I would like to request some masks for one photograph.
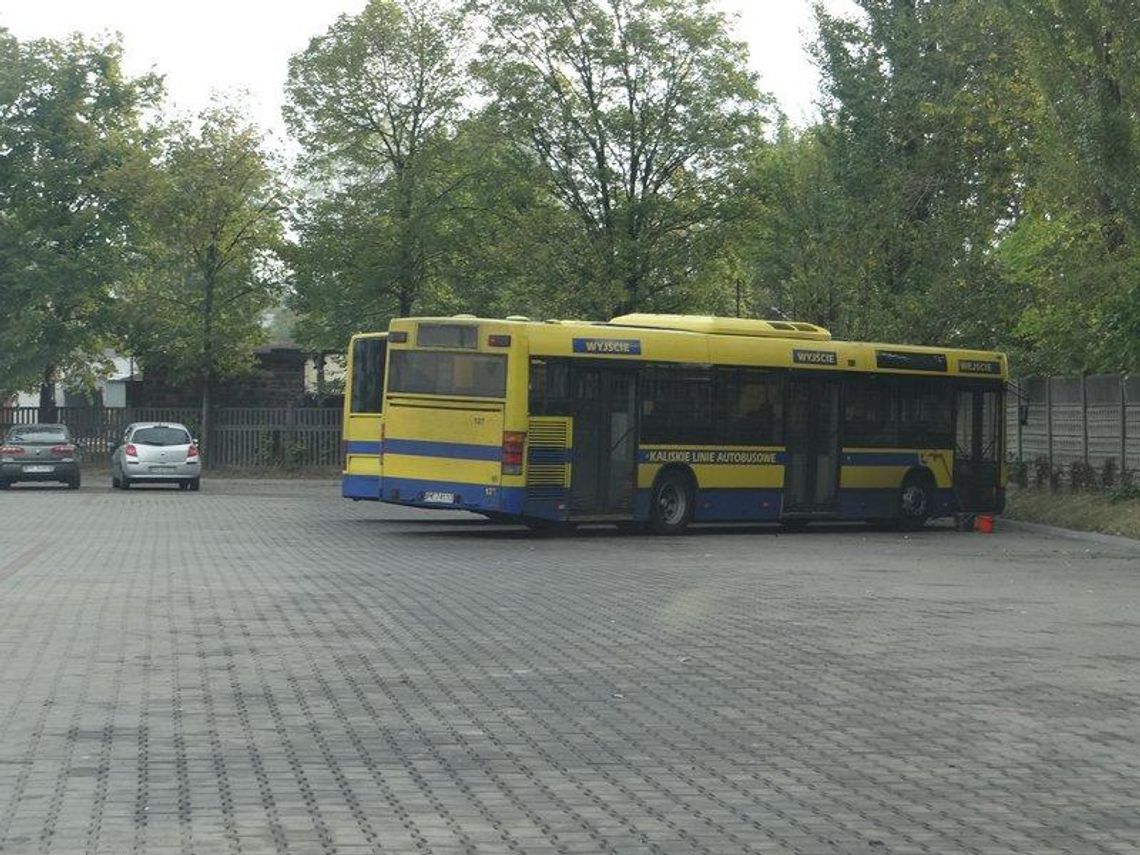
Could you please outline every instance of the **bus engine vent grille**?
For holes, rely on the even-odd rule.
[[[529,499],[563,496],[570,485],[572,420],[568,417],[538,417],[529,419],[526,486]]]

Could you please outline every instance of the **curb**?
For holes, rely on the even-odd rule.
[[[1065,539],[1096,543],[1107,546],[1112,546],[1140,552],[1140,541],[1129,537],[1108,534],[1063,528],[1013,519],[1004,516],[999,518],[999,525],[1003,527]]]

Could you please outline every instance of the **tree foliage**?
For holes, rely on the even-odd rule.
[[[464,75],[459,60],[463,21],[455,14],[431,0],[371,0],[358,16],[343,15],[290,61],[285,118],[304,150],[299,169],[309,191],[294,223],[299,239],[289,256],[295,270],[296,307],[309,322],[308,337],[330,343],[357,329],[378,327],[393,315],[405,315],[425,306],[425,292],[440,257],[443,223],[462,178],[449,170],[450,145],[464,88]]]
[[[731,37],[725,18],[706,0],[591,0],[575,4],[561,0],[489,0],[472,4],[484,15],[490,32],[475,69],[495,104],[508,140],[544,167],[546,190],[576,219],[576,238],[565,244],[575,276],[562,284],[575,290],[580,311],[597,316],[653,306],[679,308],[691,297],[688,287],[703,259],[693,251],[703,233],[719,225],[728,171],[759,134],[762,103],[742,44]]]
[[[144,161],[145,132],[139,117],[159,96],[159,83],[154,77],[129,78],[122,70],[122,47],[116,39],[88,40],[78,36],[63,41],[41,40],[22,43],[0,28],[0,305],[0,387],[12,390],[42,383],[45,407],[56,378],[81,369],[107,342],[112,316],[112,284],[123,271],[131,241],[137,195],[135,178]]]
[[[1018,325],[1026,369],[1116,371],[1140,368],[1140,18],[1132,4],[1089,0],[1049,0],[1045,3],[1008,0],[1027,47],[1027,64],[1046,104],[1037,140],[1036,170],[1027,189],[1024,214],[1001,249],[1013,277],[1032,297]]]
[[[203,409],[208,411],[213,382],[241,372],[252,362],[252,349],[264,340],[263,313],[273,305],[284,282],[275,254],[282,238],[282,216],[288,201],[275,166],[263,147],[259,130],[244,120],[238,107],[219,103],[191,122],[178,122],[169,127],[157,162],[149,177],[144,214],[145,238],[137,267],[120,288],[126,342],[147,370],[160,370],[164,376],[196,385],[202,392]]]
[[[853,332],[923,342],[982,344],[993,342],[1017,318],[1017,294],[1006,288],[992,250],[1002,225],[1016,218],[1039,101],[1022,68],[1020,48],[1005,11],[989,0],[861,0],[862,20],[847,20],[819,12],[820,35],[816,50],[824,77],[824,123],[817,133],[830,161],[832,180],[852,214],[843,217],[849,247],[841,260],[845,274],[857,287]]]

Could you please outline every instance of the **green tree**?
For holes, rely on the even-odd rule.
[[[371,0],[358,16],[345,15],[290,60],[285,115],[288,126],[305,150],[299,166],[309,192],[295,219],[298,241],[288,256],[295,273],[295,302],[307,336],[323,346],[339,343],[354,329],[379,327],[394,315],[406,315],[421,307],[442,250],[439,231],[463,177],[454,175],[446,162],[466,83],[459,55],[465,37],[461,17],[432,0]]]
[[[773,142],[756,147],[743,162],[743,174],[734,184],[740,189],[736,197],[725,275],[740,287],[744,314],[755,316],[789,317],[817,322],[840,335],[855,337],[866,333],[859,297],[859,278],[850,271],[850,236],[857,221],[854,206],[848,204],[834,173],[826,142],[826,128],[814,127],[798,132],[781,120]]]
[[[1133,4],[1100,0],[1006,0],[1027,46],[1028,67],[1046,103],[1036,141],[1036,162],[1022,217],[1000,248],[1013,277],[1031,296],[1019,325],[1024,369],[1058,372],[1136,370],[1140,365],[1140,19]]]
[[[855,284],[851,332],[914,341],[993,346],[1006,340],[1023,305],[1024,295],[1010,284],[994,249],[1004,230],[1019,217],[1040,106],[1039,93],[1027,76],[1020,42],[1002,5],[994,0],[859,0],[861,19],[851,21],[819,10],[820,37],[815,49],[823,73],[824,123],[817,135],[831,165],[832,179],[848,211],[838,221],[846,231],[848,251],[836,258],[841,276]]]
[[[219,103],[206,111],[194,122],[179,122],[170,127],[160,157],[148,183],[145,213],[147,228],[139,268],[120,286],[127,344],[146,369],[159,370],[175,379],[193,383],[201,390],[202,440],[208,441],[211,400],[217,380],[243,372],[250,365],[253,347],[264,340],[263,314],[277,302],[284,276],[276,257],[282,235],[282,217],[288,200],[273,161],[265,151],[259,131],[243,119],[239,108]]]
[[[104,349],[112,317],[112,284],[121,275],[131,240],[137,174],[144,168],[146,135],[139,116],[158,101],[161,86],[155,77],[128,78],[122,71],[122,47],[116,39],[90,41],[77,35],[64,41],[40,40],[22,43],[0,28],[0,305],[0,385],[11,390],[40,384],[42,418],[52,418],[54,382],[66,373],[80,370]]]
[[[562,293],[571,292],[578,311],[593,316],[647,308],[681,309],[694,302],[694,284],[708,254],[695,249],[722,223],[724,199],[731,193],[726,174],[761,133],[764,102],[748,69],[746,47],[729,35],[727,22],[709,0],[472,0],[471,6],[483,15],[490,32],[475,68],[514,147],[541,166],[548,194],[574,218],[575,230],[561,243]]]

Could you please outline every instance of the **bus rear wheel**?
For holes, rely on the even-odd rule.
[[[670,472],[661,476],[654,485],[650,509],[650,529],[656,534],[680,534],[688,527],[693,515],[693,492],[690,480],[678,472]]]

